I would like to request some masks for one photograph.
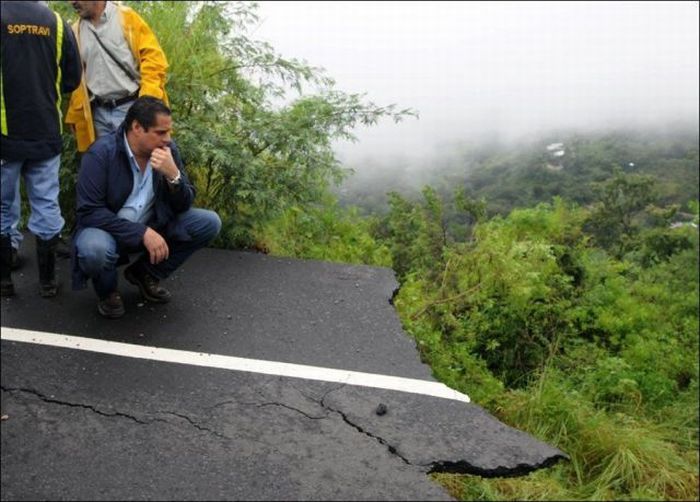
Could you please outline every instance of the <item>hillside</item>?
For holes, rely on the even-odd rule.
[[[660,204],[681,204],[698,198],[698,130],[688,128],[667,131],[622,131],[602,133],[562,133],[515,144],[492,143],[457,146],[444,157],[428,165],[414,166],[399,163],[394,166],[362,166],[340,187],[338,194],[341,205],[355,205],[367,213],[384,213],[388,207],[386,193],[392,191],[413,199],[419,198],[422,185],[431,185],[448,200],[456,188],[463,187],[470,197],[487,200],[487,213],[504,215],[516,207],[530,207],[558,196],[586,206],[595,199],[591,184],[609,178],[617,166],[626,173],[645,174],[656,178],[655,186]]]

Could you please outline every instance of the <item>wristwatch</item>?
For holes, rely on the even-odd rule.
[[[177,185],[179,184],[181,179],[181,174],[179,170],[175,178],[171,179],[168,179],[168,183],[172,185]]]

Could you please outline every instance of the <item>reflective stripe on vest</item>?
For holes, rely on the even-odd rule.
[[[5,136],[8,136],[7,119],[6,108],[5,104],[3,82],[3,78],[1,68],[1,62],[0,65],[0,133]]]
[[[57,24],[56,35],[56,53],[57,75],[56,82],[57,100],[56,104],[59,121],[59,132],[63,133],[61,103],[62,97],[60,83],[61,85],[62,73],[60,64],[62,53],[63,29],[63,24],[61,18],[57,12],[54,12]],[[3,76],[0,68],[0,134],[8,136],[7,114],[4,95]]]
[[[54,12],[57,21],[56,40],[56,53],[57,75],[56,82],[57,100],[56,104],[59,121],[59,133],[63,132],[63,125],[61,106],[62,95],[61,90],[61,85],[62,75],[61,64],[63,33],[63,25],[62,20],[58,13]]]

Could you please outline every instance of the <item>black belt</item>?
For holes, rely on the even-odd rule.
[[[94,95],[92,100],[95,105],[101,107],[111,108],[115,108],[121,105],[137,99],[138,97],[138,91],[133,94],[121,98],[115,99],[107,99]]]

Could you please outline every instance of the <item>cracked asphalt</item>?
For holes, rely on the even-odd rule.
[[[450,496],[426,475],[430,472],[462,472],[488,476],[518,476],[553,464],[567,456],[557,449],[497,421],[476,404],[395,391],[138,359],[3,340],[1,356],[2,416],[1,474],[2,500],[129,500],[450,500]],[[105,321],[98,315],[92,291],[68,292],[68,260],[58,260],[63,289],[56,299],[40,299],[30,238],[22,249],[26,266],[13,276],[18,296],[1,302],[2,326],[128,343],[398,376],[433,381],[429,367],[421,363],[413,341],[404,332],[390,301],[397,285],[391,269],[272,257],[259,254],[209,249],[198,252],[165,284],[173,293],[173,302],[163,306],[143,302],[135,288],[121,281],[127,316],[117,321]]]

